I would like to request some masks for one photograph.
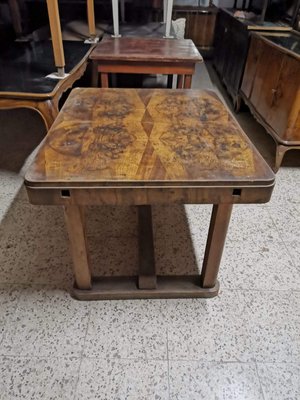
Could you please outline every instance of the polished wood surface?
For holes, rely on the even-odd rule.
[[[228,111],[214,92],[194,90],[76,89],[72,92],[41,147],[36,159],[26,175],[27,185],[39,187],[73,187],[158,186],[162,187],[186,185],[195,186],[272,185],[274,177],[269,168]]]
[[[177,88],[190,88],[195,68],[195,64],[204,61],[193,42],[185,39],[180,40],[151,38],[140,38],[124,37],[122,38],[106,38],[97,45],[90,57],[93,61],[94,69],[93,86],[98,86],[98,81],[97,70],[100,74],[101,88],[109,87],[109,73],[144,74],[153,74],[178,75]]]
[[[246,65],[245,72],[241,88],[241,95],[255,117],[266,129],[273,137],[277,145],[276,160],[275,169],[279,169],[284,153],[290,149],[300,148],[300,58],[298,52],[292,53],[292,48],[300,44],[300,36],[293,34],[286,34],[281,38],[280,36],[260,35],[255,34],[252,38]],[[294,40],[296,45],[292,46]]]
[[[150,61],[158,61],[162,63],[176,62],[180,63],[187,62],[201,62],[202,58],[192,40],[186,39],[176,40],[170,39],[148,38],[140,38],[123,37],[119,38],[104,38],[94,49],[90,56],[91,60],[104,61]]]
[[[64,206],[72,253],[75,282],[73,297],[84,300],[142,298],[212,297],[218,294],[219,287],[217,276],[233,203],[246,203],[267,202],[270,198],[274,182],[274,175],[214,92],[196,90],[74,89],[40,148],[36,158],[26,175],[25,181],[30,201],[34,204],[59,204]],[[185,203],[210,203],[214,204],[201,274],[194,276],[156,277],[151,210],[152,204],[164,204]],[[84,218],[84,206],[89,204],[98,205],[138,205],[139,225],[139,272],[137,277],[100,278],[91,276],[89,265]]]

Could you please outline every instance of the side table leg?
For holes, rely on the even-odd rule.
[[[154,247],[153,242],[152,218],[151,207],[150,205],[145,205],[143,206],[138,206],[139,244],[139,270],[138,285],[139,289],[155,289],[157,285],[157,279],[155,269]]]
[[[66,224],[70,242],[70,246],[73,262],[73,266],[76,284],[78,289],[91,289],[92,285],[91,280],[91,274],[89,266],[87,245],[86,241],[85,232],[83,208],[76,205],[69,205],[64,208]]]
[[[170,73],[167,77],[167,88],[172,89],[173,85],[173,75],[171,74]]]
[[[184,88],[186,89],[190,89],[191,87],[192,79],[192,75],[185,75],[184,82]]]
[[[183,85],[183,75],[178,75],[177,78],[177,89],[182,89]]]
[[[287,147],[276,143],[276,153],[275,166],[274,168],[276,173],[278,171],[280,167],[283,160],[283,158],[285,154],[288,149]]]
[[[102,71],[100,75],[101,77],[101,87],[104,88],[108,88],[109,86],[108,73],[104,73]]]
[[[96,61],[92,61],[92,68],[91,85],[93,87],[98,87],[99,83],[98,82],[99,78],[98,67],[98,63]]]
[[[210,224],[206,246],[203,264],[201,274],[201,286],[204,288],[213,288],[216,283],[221,259],[231,215],[233,204],[216,204],[218,205],[213,205],[213,209]]]

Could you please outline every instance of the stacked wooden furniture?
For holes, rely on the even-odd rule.
[[[243,99],[249,107],[255,117],[273,137],[277,145],[275,168],[278,169],[281,164],[284,154],[291,149],[300,149],[300,34],[296,32],[292,32],[287,34],[253,34],[240,93]]]
[[[253,30],[258,31],[289,31],[293,28],[280,22],[276,23],[260,22],[252,22],[234,17],[234,10],[220,9],[218,14],[216,26],[215,38],[214,61],[214,66],[233,101],[235,110],[239,111],[241,98],[239,91],[240,89],[247,57],[250,39],[250,34]]]

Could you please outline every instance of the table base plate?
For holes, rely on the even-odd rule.
[[[213,288],[204,288],[200,287],[200,275],[194,275],[190,276],[157,276],[157,289],[138,289],[138,277],[111,277],[93,278],[91,289],[85,290],[79,289],[74,285],[71,292],[72,297],[79,300],[103,300],[140,299],[169,298],[209,298],[217,296],[219,289],[219,285],[218,280]]]

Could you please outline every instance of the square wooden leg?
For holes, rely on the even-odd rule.
[[[66,225],[69,237],[71,253],[73,261],[73,266],[76,284],[78,289],[91,289],[92,285],[91,280],[91,274],[89,266],[88,250],[85,233],[84,210],[83,208],[76,205],[69,205],[64,208]]]
[[[138,285],[139,289],[156,289],[157,285],[157,279],[155,269],[154,247],[153,242],[152,220],[151,205],[145,205],[143,206],[138,206],[139,230],[139,270]]]
[[[218,204],[213,206],[213,208],[204,257],[203,265],[201,275],[201,286],[204,288],[212,288],[216,285],[217,281],[217,277],[221,260],[223,250],[225,242],[227,232],[229,224],[233,205],[231,204]]]

